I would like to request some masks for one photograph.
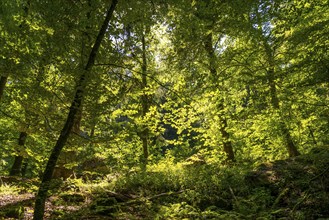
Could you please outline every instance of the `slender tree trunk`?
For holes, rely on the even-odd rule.
[[[76,114],[73,125],[72,130],[72,132],[78,135],[82,134],[81,133],[80,124],[81,124],[82,116],[82,102],[81,105]]]
[[[267,72],[268,82],[270,88],[271,104],[274,109],[280,111],[279,98],[278,100],[275,79],[274,73],[275,74],[273,63],[273,56],[269,47],[270,46],[265,43],[266,52],[268,57],[270,67]],[[288,151],[289,157],[294,157],[300,155],[295,144],[294,143],[289,130],[281,115],[280,118],[279,127],[282,133],[286,147],[287,151]]]
[[[311,127],[309,125],[308,127],[310,134],[311,137],[314,145],[317,145],[317,142],[315,138],[314,133]]]
[[[1,99],[3,95],[4,91],[8,78],[7,76],[1,76],[0,81],[0,102],[1,100]]]
[[[222,98],[218,98],[217,104],[218,110],[218,117],[219,115],[221,125],[220,126],[220,132],[222,137],[223,145],[224,152],[226,153],[228,162],[229,161],[235,161],[235,157],[231,140],[230,139],[230,135],[227,131],[228,123],[227,125],[227,120],[224,114],[225,109],[224,106],[224,102]],[[209,70],[212,78],[212,82],[216,85],[218,80],[217,77],[216,60],[216,56],[214,51],[213,44],[212,34],[208,34],[206,37],[204,44],[208,57],[209,61]]]
[[[288,151],[289,157],[294,157],[300,155],[299,151],[298,151],[296,146],[293,141],[292,136],[291,138],[290,132],[285,123],[282,120],[281,125],[281,129],[286,143],[286,147]]]
[[[9,175],[12,176],[20,176],[21,174],[22,166],[24,157],[20,155],[16,155],[18,156],[15,156],[13,165],[10,171]]]
[[[227,131],[227,126],[228,128],[227,121],[227,120],[223,114],[224,113],[222,113],[219,115],[220,119],[220,124],[221,122],[220,130],[223,141],[223,149],[227,156],[227,160],[230,161],[235,161],[235,157],[233,149],[232,143],[230,140],[230,135]],[[218,106],[219,113],[224,111],[223,101],[221,101]]]
[[[260,39],[263,45],[269,67],[267,70],[267,77],[268,83],[270,90],[271,104],[274,109],[280,111],[279,99],[278,99],[275,80],[275,68],[274,70],[275,64],[274,51],[272,47],[268,42],[265,36],[264,35],[262,28],[263,24],[259,22],[262,20],[258,20],[258,28],[262,38]],[[288,127],[284,121],[284,119],[280,115],[279,127],[282,133],[284,140],[289,156],[290,157],[292,157],[300,155],[294,143],[289,130]],[[261,17],[261,16],[257,11],[257,17]]]
[[[22,177],[25,177],[26,175],[26,173],[28,165],[28,161],[29,160],[25,159],[22,166],[21,173]]]
[[[280,116],[279,128],[280,128],[284,139],[287,150],[288,151],[289,157],[294,157],[300,155],[295,144],[294,143],[289,130],[286,124]],[[274,76],[274,70],[272,69],[268,71],[268,80],[270,88],[271,102],[272,107],[275,109],[280,111],[279,100],[277,96],[276,85],[275,87]]]
[[[14,163],[10,171],[9,175],[12,176],[19,176],[21,174],[23,161],[24,157],[18,152],[19,154],[15,156]],[[24,147],[27,136],[27,133],[25,132],[20,132],[20,137],[19,135],[18,142],[19,148],[23,148]]]
[[[17,176],[22,174],[22,166],[24,158],[21,154],[21,149],[19,149],[18,152],[19,154],[15,156],[13,165],[10,171],[9,175],[12,176]],[[20,25],[19,26],[22,30],[25,26],[26,28],[26,19],[29,13],[30,3],[30,2],[31,1],[27,0],[26,3],[23,8],[25,14],[24,15],[24,19]],[[0,102],[8,79],[8,76],[2,76],[0,80]],[[20,137],[19,135],[18,142],[19,148],[24,148],[25,142],[27,137],[27,133],[25,132],[20,132]]]
[[[84,96],[84,92],[86,85],[86,78],[93,67],[95,62],[96,56],[109,24],[111,18],[115,8],[119,0],[112,0],[109,10],[107,12],[106,17],[98,34],[97,38],[93,47],[90,53],[88,61],[80,78],[74,98],[74,99],[71,105],[67,119],[59,137],[52,151],[47,163],[43,176],[42,181],[37,194],[35,203],[34,214],[33,220],[42,220],[44,215],[45,203],[50,185],[50,181],[55,167],[59,156],[63,148],[66,143],[69,136],[71,130],[74,124],[75,117],[79,110]]]
[[[145,90],[147,86],[147,68],[146,49],[145,37],[143,33],[142,40],[142,86],[142,90]],[[148,142],[149,130],[147,125],[143,124],[143,125],[140,137],[142,141],[143,153],[143,161],[144,165],[146,165],[148,160],[149,153],[148,152]],[[149,110],[148,95],[144,93],[141,98],[142,106],[142,117],[144,118]]]
[[[90,25],[86,25],[86,31],[82,33],[82,37],[81,54],[81,65],[82,65],[88,61],[89,57],[88,58],[89,49],[92,45],[92,39],[89,34],[91,27]],[[80,136],[81,136],[83,132],[82,132],[80,127],[81,123],[83,110],[82,104],[82,102],[78,112],[77,113],[72,130],[72,132]],[[91,16],[91,0],[88,0],[87,4],[88,4],[89,9],[87,13],[86,14],[87,20],[90,20]]]

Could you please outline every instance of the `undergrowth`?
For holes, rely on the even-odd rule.
[[[137,167],[129,171],[106,176],[102,181],[88,181],[81,179],[54,180],[52,184],[57,185],[52,191],[52,204],[58,207],[74,207],[75,211],[71,213],[62,208],[54,210],[53,219],[80,219],[84,216],[95,219],[220,219],[248,219],[252,220],[273,219],[295,219],[300,220],[329,218],[329,173],[329,153],[327,149],[316,149],[308,154],[285,160],[279,160],[272,163],[265,163],[254,169],[250,166],[238,164],[226,164],[222,161],[209,160],[198,156],[182,162],[178,162],[169,155],[157,163],[149,164],[145,171]],[[16,195],[23,191],[20,186],[4,182],[0,187],[0,195],[8,194]]]
[[[20,191],[20,188],[18,186],[11,184],[4,183],[0,185],[0,196],[9,195],[18,195]]]
[[[326,149],[312,152],[306,155],[295,158],[267,163],[253,169],[249,166],[229,164],[205,160],[177,162],[169,156],[156,164],[149,164],[146,171],[139,170],[127,173],[118,178],[105,188],[121,195],[127,196],[128,200],[122,201],[115,196],[100,192],[98,197],[103,199],[101,215],[108,215],[116,219],[124,218],[145,219],[251,219],[315,219],[329,216],[327,208],[329,204],[327,183],[329,178],[327,174],[329,158],[329,154]],[[106,206],[106,199],[112,200],[111,205]],[[113,204],[113,198],[117,199]],[[321,197],[321,201],[316,199]]]

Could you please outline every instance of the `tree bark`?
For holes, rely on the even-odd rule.
[[[81,62],[82,66],[86,61],[87,63],[89,53],[89,49],[92,45],[92,40],[89,34],[91,27],[89,24],[85,26],[86,30],[82,34],[81,57]],[[82,132],[80,127],[82,118],[83,109],[82,104],[81,105],[78,112],[77,113],[72,130],[72,132],[80,136],[83,132]],[[91,0],[88,0],[87,4],[89,8],[89,9],[86,14],[87,20],[90,20],[91,16]]]
[[[0,102],[3,95],[4,91],[7,81],[8,77],[6,76],[1,76],[0,81]]]
[[[310,134],[311,137],[314,145],[317,145],[317,142],[315,138],[314,133],[311,127],[309,125],[308,127]]]
[[[222,137],[223,145],[224,152],[226,153],[228,162],[229,161],[235,161],[235,157],[231,140],[230,139],[230,135],[227,131],[228,123],[227,125],[227,120],[223,112],[225,111],[224,104],[224,102],[222,98],[218,98],[217,104],[218,110],[218,117],[219,115],[221,125],[220,126],[220,132]],[[211,33],[207,35],[204,43],[205,49],[207,53],[209,61],[209,69],[211,76],[213,84],[217,84],[217,76],[216,61],[216,57],[215,52],[213,46],[213,38]]]
[[[24,157],[18,151],[18,155],[15,156],[14,163],[10,171],[9,175],[12,176],[17,176],[21,175],[22,171],[22,166]],[[20,137],[19,135],[18,142],[19,148],[24,147],[27,136],[27,133],[25,132],[20,132]]]
[[[107,12],[106,17],[98,34],[97,38],[91,51],[89,56],[88,61],[81,76],[80,77],[74,99],[71,104],[68,116],[64,126],[58,139],[52,151],[47,163],[45,170],[43,174],[42,181],[37,194],[35,203],[34,214],[33,220],[42,220],[44,215],[45,203],[50,185],[50,181],[55,167],[59,156],[63,148],[66,143],[69,136],[71,130],[74,124],[75,117],[79,110],[84,96],[84,92],[86,85],[86,78],[93,67],[95,62],[96,56],[100,47],[102,41],[104,37],[114,10],[119,0],[112,0],[110,7]]]
[[[142,141],[143,153],[143,157],[144,157],[142,162],[143,162],[145,166],[147,163],[149,154],[148,149],[148,142],[149,130],[147,125],[143,123],[140,137]],[[145,37],[143,33],[142,40],[142,86],[142,90],[144,90],[147,88],[147,68],[146,49]],[[148,95],[143,91],[143,94],[141,98],[142,106],[142,117],[144,118],[149,110]]]
[[[29,160],[25,159],[22,165],[21,172],[22,177],[25,177],[26,176],[26,172],[28,167],[28,161]]]

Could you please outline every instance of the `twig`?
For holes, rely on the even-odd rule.
[[[229,186],[229,190],[232,196],[235,201],[235,203],[238,209],[239,207],[239,203],[234,193],[232,188]]]
[[[289,187],[288,187],[284,189],[278,196],[275,200],[271,208],[272,209],[274,209],[280,201],[283,196],[287,194],[286,193],[289,191]]]
[[[105,63],[107,64],[101,63],[97,63],[99,64],[95,64],[95,66],[114,66],[114,67],[126,69],[132,72],[136,73],[140,75],[143,75],[147,77],[155,82],[163,88],[166,89],[171,92],[177,97],[185,103],[185,104],[190,105],[190,104],[186,99],[181,96],[175,91],[168,86],[167,86],[154,77],[149,74],[146,74],[139,71],[134,70],[131,68],[127,66],[110,63]],[[132,78],[129,76],[125,76],[130,78]]]
[[[326,169],[319,174],[314,177],[313,178],[309,180],[309,183],[314,180],[321,176],[329,170],[329,165]]]
[[[179,190],[181,191],[173,192],[167,192],[158,194],[153,196],[147,197],[138,197],[135,199],[124,202],[122,202],[112,206],[110,207],[115,207],[129,205],[137,203],[141,203],[147,201],[153,200],[161,197],[168,196],[177,195],[182,193],[186,191],[187,190]],[[127,200],[131,198],[133,198],[133,196],[129,195],[130,196],[120,194],[115,192],[109,191],[106,192],[109,194],[113,197],[122,201]]]
[[[146,200],[152,200],[156,199],[160,197],[167,196],[177,195],[182,193],[186,190],[179,190],[181,191],[173,192],[169,192],[163,193],[156,195],[146,198]]]
[[[310,191],[308,190],[307,189],[306,193],[300,201],[296,203],[292,210],[291,209],[290,213],[293,213],[299,205],[303,203],[306,198],[311,194],[307,193]]]

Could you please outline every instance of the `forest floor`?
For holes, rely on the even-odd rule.
[[[316,148],[309,153],[298,157],[261,164],[255,168],[239,165],[224,167],[208,164],[193,164],[181,166],[174,164],[162,166],[158,165],[158,170],[119,176],[116,180],[105,179],[87,183],[81,179],[54,180],[51,196],[47,201],[46,206],[45,219],[224,219],[241,219],[260,220],[267,219],[296,220],[329,219],[329,148]],[[32,219],[33,213],[34,198],[38,183],[34,180],[2,176],[1,180],[0,197],[0,219]]]
[[[2,218],[3,219],[33,219],[33,208],[35,196],[33,193],[24,193],[26,194],[12,195],[6,195],[0,196],[0,210],[4,212]],[[81,204],[79,205],[59,205],[61,204],[55,205],[52,201],[56,200],[56,196],[51,196],[46,203],[45,210],[45,218],[55,217],[56,212],[68,213],[76,211],[82,208]]]

